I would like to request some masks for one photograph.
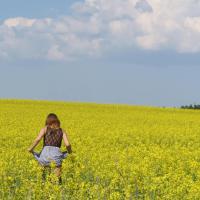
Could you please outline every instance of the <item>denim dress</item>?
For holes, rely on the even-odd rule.
[[[45,166],[49,166],[51,162],[55,162],[55,163],[57,167],[62,165],[62,160],[66,158],[68,155],[67,151],[61,152],[59,147],[53,146],[44,146],[41,152],[39,153],[38,153],[34,151],[33,150],[33,155],[37,161],[38,161],[40,165]]]
[[[43,148],[40,153],[38,153],[34,151],[32,152],[34,157],[38,161],[40,165],[45,166],[49,166],[51,162],[53,162],[57,165],[55,166],[61,166],[62,164],[63,159],[64,159],[68,156],[68,152],[67,151],[61,152],[61,150],[60,149],[63,135],[61,127],[60,129],[55,130],[49,127],[47,127],[47,130],[44,136],[43,144]]]

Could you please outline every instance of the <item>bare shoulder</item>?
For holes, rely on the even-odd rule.
[[[65,133],[66,133],[66,130],[62,128],[62,132]]]

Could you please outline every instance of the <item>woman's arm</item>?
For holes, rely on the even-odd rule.
[[[69,138],[65,130],[63,130],[63,137],[64,143],[67,149],[68,153],[72,153],[71,145],[69,141]]]
[[[28,148],[28,150],[30,153],[33,152],[34,149],[38,144],[44,135],[45,133],[46,127],[44,128],[42,128],[39,133],[37,137],[34,141],[32,145]]]

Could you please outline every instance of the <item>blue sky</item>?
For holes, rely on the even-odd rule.
[[[83,1],[61,0],[57,1],[47,0],[40,1],[36,0],[28,2],[24,0],[13,1],[9,0],[5,1],[0,1],[1,5],[0,10],[0,84],[1,98],[43,99],[105,103],[122,103],[140,105],[165,106],[176,106],[200,102],[200,95],[196,92],[200,81],[199,77],[200,71],[199,65],[200,61],[199,55],[200,51],[200,17],[198,13],[200,6],[199,1],[179,0],[172,1],[168,0],[162,3],[155,0],[135,0],[131,1],[121,0],[91,0]]]
[[[8,18],[21,16],[22,17],[35,18],[54,17],[57,15],[66,15],[66,13],[70,13],[70,7],[74,1],[75,0],[61,0],[57,1],[51,0],[41,0],[43,1],[36,0],[32,1],[22,0],[12,1],[14,0],[0,0],[0,5],[1,3],[0,10],[1,15],[0,18],[2,20]]]

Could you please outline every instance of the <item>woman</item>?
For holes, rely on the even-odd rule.
[[[55,113],[50,113],[47,117],[45,125],[45,127],[40,130],[40,132],[34,142],[28,149],[29,152],[32,153],[41,166],[43,166],[43,179],[45,179],[45,177],[47,169],[50,173],[51,169],[50,166],[50,162],[52,161],[56,163],[55,173],[59,180],[59,184],[63,183],[62,182],[61,175],[62,164],[62,160],[66,158],[68,153],[71,154],[72,152],[71,146],[69,142],[69,139],[65,130],[63,130],[60,126],[60,122],[58,118]],[[41,152],[39,153],[34,152],[34,149],[38,144],[43,137],[43,148]],[[67,149],[67,151],[63,152],[60,151],[61,144],[63,138],[64,142],[64,143]]]

